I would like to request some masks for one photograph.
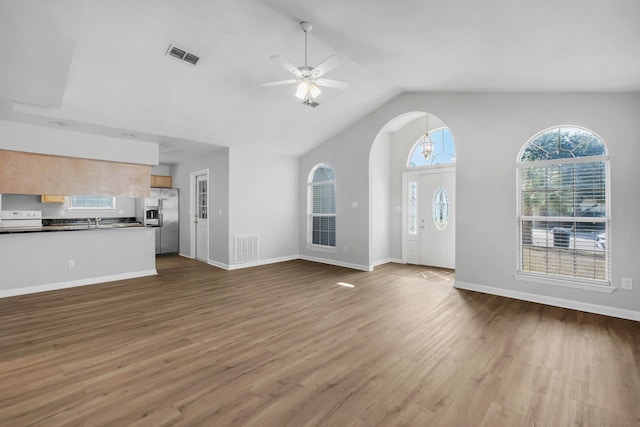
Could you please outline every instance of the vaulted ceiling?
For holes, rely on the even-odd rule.
[[[296,0],[47,0],[0,0],[0,119],[49,126],[61,121],[68,130],[99,134],[160,143],[161,161],[169,163],[212,147],[244,147],[298,156],[313,148],[404,91],[640,91],[640,3],[636,0],[567,0],[545,1],[507,0],[401,0],[397,1],[345,0],[304,1]],[[295,86],[262,87],[260,83],[290,78],[289,74],[270,59],[271,54],[283,56],[296,65],[304,64],[304,36],[298,24],[304,19],[314,25],[309,37],[309,64],[316,65],[333,53],[342,57],[342,64],[326,76],[352,82],[348,91],[324,88],[316,109],[305,107],[294,95]],[[164,54],[171,43],[202,58],[194,67]]]

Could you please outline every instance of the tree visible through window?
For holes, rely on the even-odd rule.
[[[315,246],[334,248],[336,247],[336,191],[335,178],[333,170],[328,164],[318,164],[310,173],[308,185],[308,193],[309,201],[308,214],[309,220],[308,227],[309,231],[308,238],[308,243]]]
[[[605,144],[592,132],[577,127],[557,127],[538,134],[524,146],[518,164],[519,174],[519,238],[520,244],[519,273],[538,274],[608,285],[610,279],[609,270],[609,217],[608,206],[608,158]]]

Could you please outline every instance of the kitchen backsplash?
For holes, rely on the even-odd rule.
[[[12,210],[37,210],[42,211],[42,218],[83,218],[97,216],[105,218],[116,217],[135,217],[135,198],[120,197],[116,198],[116,210],[110,210],[101,211],[91,210],[68,210],[65,204],[50,203],[42,204],[40,195],[25,195],[3,194],[1,201],[1,210],[5,211]]]

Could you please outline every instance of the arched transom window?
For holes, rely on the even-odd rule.
[[[609,258],[610,249],[609,240],[609,160],[605,144],[597,135],[586,129],[569,126],[559,126],[541,132],[532,138],[523,148],[518,159],[519,229],[519,248],[518,273],[599,285],[610,285]]]
[[[408,160],[407,167],[418,167],[434,165],[447,164],[455,163],[455,148],[453,138],[449,128],[443,127],[428,131],[433,143],[433,149],[431,153],[427,158],[423,155],[422,144],[423,136],[418,140],[412,148],[410,156]]]

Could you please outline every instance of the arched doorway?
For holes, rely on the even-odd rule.
[[[451,132],[447,126],[435,117],[425,113],[425,133],[416,139],[408,154],[402,177],[403,192],[402,259],[404,263],[415,264],[455,269],[455,220],[456,216],[455,191],[456,168],[455,146]]]
[[[421,152],[420,141],[427,129],[426,122],[427,114],[423,111],[411,111],[399,115],[389,121],[380,129],[371,147],[369,166],[370,247],[370,265],[374,266],[390,262],[422,264],[455,268],[455,150],[451,133],[445,123],[433,114],[428,115],[428,131],[434,142],[434,149],[427,161],[415,158],[416,149]],[[450,243],[446,250],[452,260],[446,262],[421,258],[443,242],[436,244],[437,238],[447,233]],[[408,234],[410,208],[409,203],[409,182],[415,183],[410,190],[415,192],[414,220],[418,228],[412,235]],[[412,256],[407,256],[408,240],[412,238],[418,247]],[[450,182],[433,181],[445,177],[451,178]],[[426,228],[420,228],[423,218]],[[426,236],[432,230],[436,236]]]

